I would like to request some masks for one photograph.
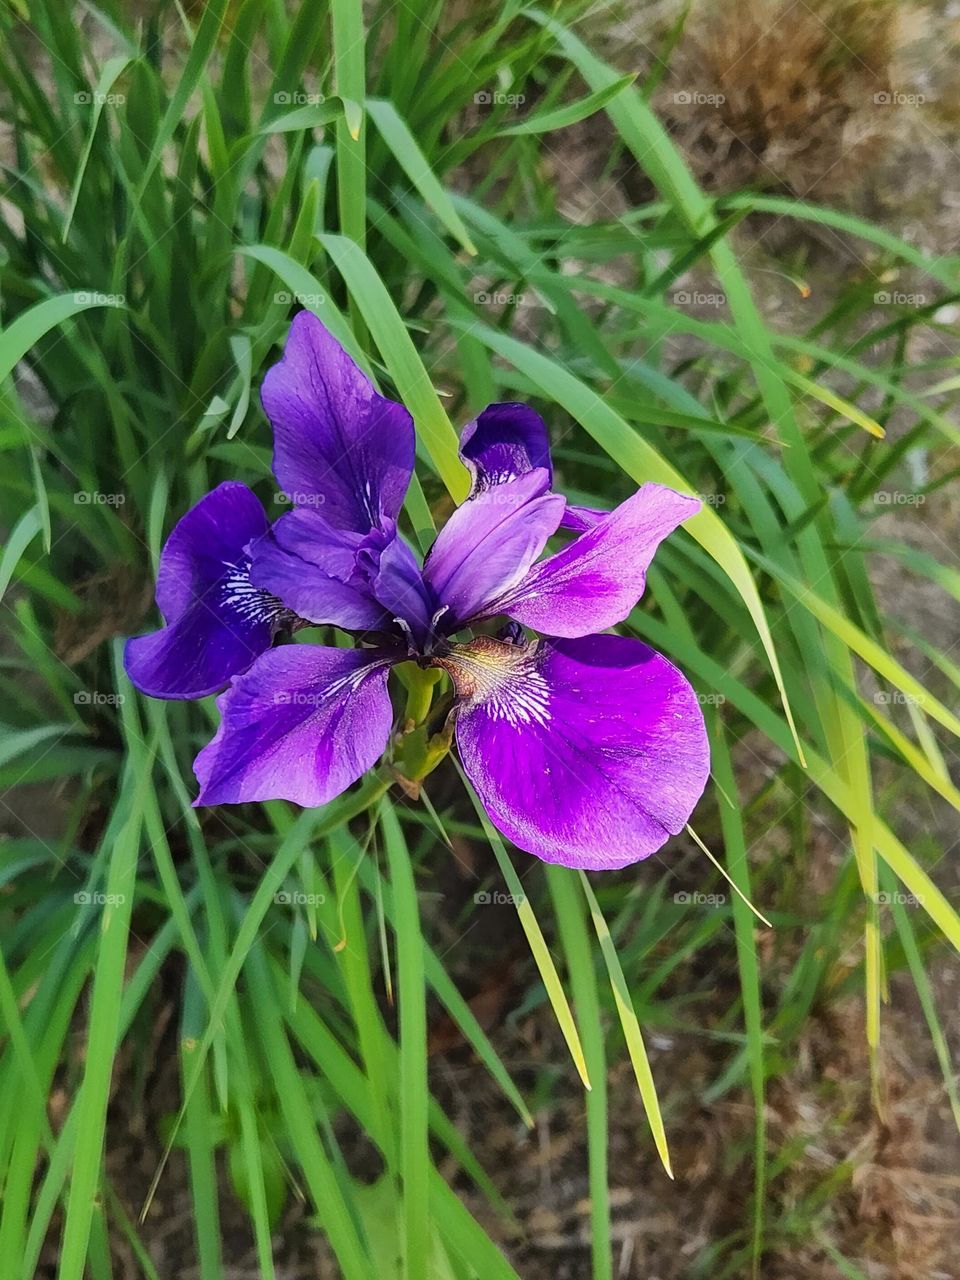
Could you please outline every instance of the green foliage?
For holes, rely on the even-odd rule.
[[[663,988],[675,968],[720,946],[739,967],[740,994],[723,1017],[731,1054],[713,1095],[746,1087],[756,1109],[752,1204],[710,1274],[729,1274],[764,1250],[769,1151],[763,1098],[858,926],[864,933],[857,973],[875,1072],[887,975],[900,968],[914,981],[956,1116],[960,1109],[924,958],[943,936],[960,947],[960,918],[930,876],[941,850],[908,847],[894,831],[901,797],[928,793],[959,807],[940,744],[957,731],[954,665],[876,598],[869,570],[880,555],[956,598],[956,571],[897,541],[872,538],[876,494],[896,485],[907,450],[954,444],[952,360],[931,395],[908,382],[907,339],[931,309],[875,312],[870,290],[855,283],[808,335],[777,334],[763,319],[736,253],[739,226],[759,214],[816,223],[857,239],[877,281],[900,262],[927,273],[946,299],[958,293],[958,258],[937,259],[850,215],[749,192],[714,201],[701,191],[638,84],[592,52],[573,3],[542,13],[504,0],[454,26],[440,4],[373,5],[366,33],[359,4],[206,3],[188,18],[171,4],[136,22],[118,0],[84,5],[81,23],[57,0],[3,8],[0,68],[15,148],[0,226],[0,485],[4,506],[0,583],[8,637],[0,664],[0,784],[55,788],[63,811],[61,839],[26,835],[0,843],[0,1187],[0,1280],[30,1280],[46,1238],[59,1236],[60,1280],[109,1275],[109,1237],[121,1232],[150,1267],[104,1163],[110,1082],[140,1054],[161,974],[178,975],[179,1101],[161,1140],[187,1154],[200,1276],[222,1276],[217,1152],[248,1214],[263,1276],[273,1276],[271,1231],[296,1187],[347,1276],[514,1277],[496,1241],[508,1238],[512,1210],[429,1089],[426,993],[436,997],[522,1120],[553,1077],[518,1084],[452,979],[422,904],[454,833],[471,837],[514,897],[531,952],[529,1002],[551,1006],[571,1054],[551,1069],[593,1084],[586,1115],[596,1277],[610,1276],[606,1069],[613,1058],[633,1064],[658,1153],[669,1170],[670,1115],[662,1116],[640,1026],[683,1019]],[[417,420],[420,476],[407,501],[408,532],[422,545],[465,485],[453,428],[494,398],[528,398],[550,422],[564,489],[606,507],[649,478],[707,496],[704,511],[664,548],[628,628],[675,659],[709,702],[715,779],[695,819],[737,889],[780,924],[799,909],[789,894],[809,855],[799,803],[845,824],[850,847],[822,904],[802,911],[807,938],[782,988],[766,983],[749,906],[737,895],[710,920],[669,903],[670,857],[607,880],[524,864],[522,883],[503,844],[457,779],[440,808],[408,801],[384,772],[321,811],[296,815],[280,804],[199,816],[190,806],[190,761],[211,727],[212,708],[140,702],[122,674],[116,637],[142,629],[159,546],[177,517],[220,479],[244,479],[271,505],[270,439],[256,390],[297,303],[314,311]],[[652,203],[574,223],[541,163],[563,131],[590,117],[602,124],[611,162],[636,164],[657,190]],[[713,270],[729,316],[709,323],[685,313],[670,290],[692,268]],[[458,1166],[489,1201],[500,1229],[484,1230],[438,1170]],[[378,1153],[378,1180],[360,1178],[340,1145],[343,1119]],[[52,1130],[44,1102],[59,1072],[76,1083],[68,1114]],[[753,854],[772,817],[790,836],[784,862]]]

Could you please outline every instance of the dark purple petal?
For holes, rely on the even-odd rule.
[[[379,395],[365,374],[313,314],[304,310],[294,317],[282,360],[267,372],[262,386],[261,399],[275,431],[274,470],[278,481],[295,505],[320,506],[330,525],[362,533],[399,513],[414,465],[414,430],[411,416],[403,406]]]
[[[515,587],[493,602],[486,614],[507,613],[525,625],[550,635],[573,638],[604,630],[624,620],[644,591],[646,572],[660,542],[701,508],[698,500],[650,482],[558,553],[536,565]]]
[[[475,419],[466,425],[461,436],[460,455],[472,478],[471,498],[494,486],[519,478],[534,469],[541,468],[548,472],[548,488],[553,480],[547,427],[540,415],[526,405],[515,403],[496,403],[490,405]]]
[[[365,537],[361,534],[334,528],[317,511],[304,508],[281,517],[270,532],[252,546],[251,576],[254,583],[270,591],[295,613],[313,623],[334,625],[347,630],[380,629],[390,622],[384,607],[373,598],[368,584],[357,575],[357,558]]]
[[[268,522],[258,498],[243,484],[228,481],[207,495],[178,521],[162,551],[157,579],[156,599],[167,625],[162,630],[127,641],[123,661],[132,683],[144,693],[159,698],[200,698],[218,690],[270,646],[278,627],[293,620],[278,598],[250,583],[248,544],[265,533]]]
[[[539,468],[519,478],[482,491],[461,505],[444,525],[426,559],[423,575],[439,607],[446,607],[440,626],[449,634],[483,611],[488,601],[498,598],[520,582],[558,526],[566,503],[562,496],[548,493],[549,474]]]
[[[618,868],[649,856],[683,828],[703,791],[709,772],[709,751],[701,707],[688,681],[668,660],[637,640],[609,634],[572,640],[536,642],[529,646],[502,645],[499,652],[488,648],[499,643],[483,636],[487,648],[472,665],[452,655],[449,669],[465,698],[458,713],[456,737],[464,768],[495,825],[519,847],[549,862],[595,870]]]
[[[266,653],[217,700],[222,719],[213,741],[198,754],[194,767],[201,789],[196,805],[286,799],[308,808],[327,803],[373,766],[386,747],[394,718],[386,686],[388,673],[395,656],[384,651],[335,649],[310,645],[286,645]]]
[[[423,646],[431,631],[431,619],[437,607],[414,552],[398,534],[394,523],[390,521],[384,531],[375,531],[368,536],[358,558],[358,567],[367,579],[372,596],[383,606],[392,622],[396,623],[400,630],[418,645]]]
[[[413,552],[397,533],[395,521],[387,519],[383,528],[375,528],[363,535],[331,527],[324,517],[314,510],[302,509],[284,516],[253,547],[252,581],[270,590],[298,615],[317,624],[332,624],[347,630],[388,631],[425,641],[434,607]]]

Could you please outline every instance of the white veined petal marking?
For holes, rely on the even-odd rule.
[[[514,726],[536,724],[543,726],[549,723],[551,716],[549,686],[540,669],[539,641],[535,640],[527,644],[510,643],[487,636],[478,636],[468,644],[451,646],[443,653],[435,656],[429,664],[442,667],[451,677],[461,704],[471,707],[483,706],[489,718]]]
[[[249,572],[251,562],[247,560],[240,564],[224,561],[224,566],[228,571],[220,583],[220,603],[245,621],[276,621],[286,616],[290,612],[276,596],[253,585],[250,579]]]

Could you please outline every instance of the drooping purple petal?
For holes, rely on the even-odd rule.
[[[269,589],[300,616],[314,623],[335,625],[347,630],[396,632],[422,642],[427,637],[433,605],[415,556],[397,532],[395,521],[386,518],[384,526],[362,534],[333,528],[319,512],[302,508],[283,517],[253,547],[252,579],[255,583]]]
[[[304,508],[281,517],[270,532],[255,543],[252,549],[251,577],[254,583],[269,590],[297,614],[313,623],[334,625],[347,630],[381,630],[389,621],[384,608],[372,595],[368,583],[357,574],[357,560],[365,535],[332,527],[317,511]]]
[[[414,464],[414,431],[412,418],[404,406],[380,396],[361,370],[314,314],[303,310],[293,320],[282,360],[267,372],[261,391],[263,405],[275,431],[274,469],[278,482],[295,505],[320,507],[331,526],[362,533],[399,513]]]
[[[199,698],[222,689],[233,675],[246,669],[256,657],[270,647],[276,631],[293,617],[275,596],[251,584],[247,544],[265,534],[268,522],[258,498],[244,485],[227,481],[211,492],[181,518],[173,530],[161,554],[155,597],[167,625],[158,631],[127,641],[123,660],[132,684],[150,696],[169,699]]]
[[[456,738],[464,768],[495,825],[519,847],[549,862],[591,870],[614,869],[647,857],[683,828],[704,789],[709,770],[709,751],[701,708],[690,684],[668,660],[637,640],[609,634],[573,640],[544,641],[527,646],[501,645],[485,636],[471,644],[490,650],[457,674],[455,653],[449,668],[465,698],[458,713]]]
[[[546,469],[548,476],[547,487],[552,483],[552,469],[547,428],[541,416],[528,406],[517,403],[493,403],[463,428],[460,445],[461,458],[472,476],[471,498],[495,486],[518,478],[537,468]]]
[[[306,808],[328,803],[376,763],[388,743],[393,713],[386,686],[389,668],[396,656],[384,650],[348,650],[306,645],[286,645],[266,653],[217,700],[222,719],[213,741],[198,754],[194,768],[201,788],[196,805],[287,799]]]
[[[544,469],[535,469],[517,479],[488,488],[462,504],[444,525],[427,557],[422,574],[439,606],[447,608],[440,623],[448,635],[482,611],[487,602],[501,596],[519,583],[558,526],[566,503],[562,496],[548,493],[549,475]]]
[[[534,566],[527,575],[490,605],[485,614],[506,613],[528,626],[549,635],[571,638],[602,631],[624,620],[643,593],[647,569],[660,542],[701,508],[698,500],[650,482],[558,553]]]

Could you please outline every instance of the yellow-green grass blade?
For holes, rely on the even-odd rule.
[[[580,871],[580,879],[606,966],[614,1000],[643,1104],[661,1161],[669,1177],[674,1178],[666,1134],[656,1088],[639,1024],[616,948],[587,875]]]
[[[400,1034],[400,1164],[403,1192],[403,1269],[407,1280],[417,1280],[426,1273],[430,1242],[428,1210],[429,1185],[427,1035],[423,954],[415,880],[404,836],[392,805],[381,806],[380,818],[389,865],[394,904]]]
[[[593,1280],[612,1280],[613,1267],[608,1169],[608,1109],[607,1066],[603,1027],[594,965],[583,913],[583,905],[576,884],[576,873],[566,868],[546,866],[545,873],[556,915],[558,931],[563,947],[582,1038],[586,1063],[593,1088],[586,1095],[588,1166],[590,1201]]]
[[[584,1086],[590,1090],[591,1083],[580,1038],[575,1021],[554,961],[531,904],[511,861],[502,839],[491,823],[480,801],[459,765],[456,766],[470,797],[484,832],[507,884],[513,902],[559,1026]]]

